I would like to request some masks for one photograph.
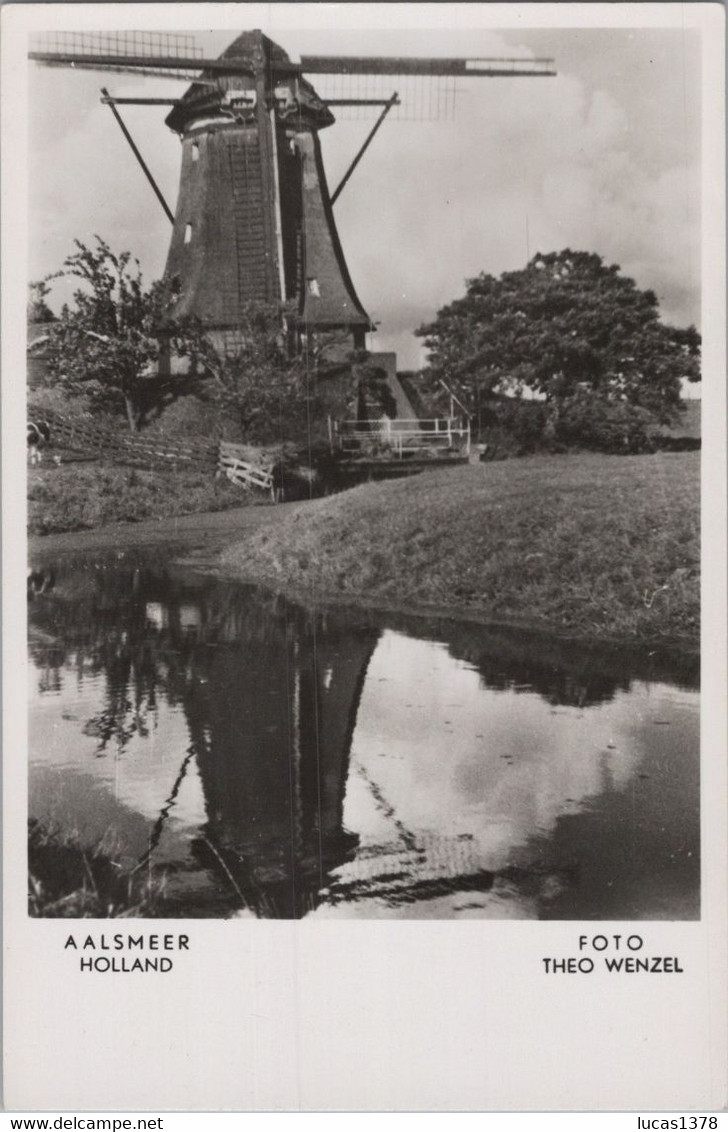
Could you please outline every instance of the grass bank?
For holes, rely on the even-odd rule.
[[[28,832],[29,876],[28,909],[30,915],[48,918],[107,918],[152,916],[160,914],[164,886],[162,879],[148,876],[147,871],[131,872],[122,865],[119,854],[113,845],[101,843],[91,847],[83,846],[74,835],[63,835],[50,830],[31,818]]]
[[[28,470],[28,528],[31,535],[81,530],[119,522],[138,522],[145,519],[169,518],[199,512],[212,512],[245,505],[250,498],[243,490],[224,478],[217,479],[210,473],[179,471],[152,472],[130,468],[120,468],[92,462],[42,466]]]
[[[538,457],[431,472],[410,480],[369,484],[337,496],[315,501],[286,515],[280,523],[255,531],[223,554],[223,565],[241,577],[264,580],[324,597],[359,598],[412,607],[448,607],[488,618],[594,638],[631,638],[697,641],[699,630],[699,453],[678,453],[636,457],[589,455]]]

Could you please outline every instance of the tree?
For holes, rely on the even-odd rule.
[[[218,405],[222,413],[234,417],[239,428],[251,439],[264,440],[290,438],[299,417],[305,426],[305,418],[315,395],[317,379],[324,362],[319,358],[289,350],[283,328],[282,309],[278,304],[249,302],[240,310],[235,348],[222,353],[204,333],[200,324],[193,319],[173,326],[172,351],[189,358],[190,371],[206,379],[206,397]]]
[[[667,423],[679,412],[681,380],[699,381],[700,338],[695,328],[677,329],[660,322],[657,296],[650,290],[639,290],[633,280],[622,275],[617,265],[606,266],[598,254],[566,251],[535,256],[523,270],[505,273],[499,279],[484,273],[468,282],[466,295],[440,310],[434,321],[417,329],[431,353],[423,381],[434,393],[442,380],[474,410],[492,393],[519,398],[527,392],[545,403],[543,418],[552,432],[564,431],[563,421],[583,418],[582,408],[629,423],[650,418]]]
[[[40,281],[29,285],[29,293],[27,305],[27,320],[29,324],[38,323],[48,323],[55,320],[55,316],[46,301],[51,289],[45,281]]]
[[[48,373],[52,383],[59,384],[71,392],[84,392],[94,403],[125,414],[131,430],[137,431],[150,401],[150,383],[160,351],[157,329],[159,318],[158,284],[145,292],[139,265],[129,252],[115,254],[104,240],[96,235],[94,248],[75,240],[77,251],[67,257],[61,269],[42,282],[39,294],[44,299],[51,281],[65,277],[79,279],[83,285],[74,292],[72,307],[64,306],[58,319],[49,324]]]

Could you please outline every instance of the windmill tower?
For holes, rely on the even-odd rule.
[[[167,125],[181,136],[183,149],[179,193],[166,273],[168,310],[173,317],[196,315],[228,349],[234,349],[245,304],[263,301],[291,304],[296,329],[303,334],[346,330],[350,348],[362,346],[371,323],[354,290],[336,229],[322,161],[318,131],[334,123],[332,113],[279,47],[258,30],[241,34],[220,58],[249,68],[249,74],[218,74],[214,86],[194,83],[167,117]]]
[[[398,96],[320,98],[306,75],[335,76],[350,83],[389,76],[420,77],[430,83],[444,79],[454,85],[458,78],[554,75],[550,59],[476,59],[303,56],[298,64],[259,30],[240,34],[218,59],[201,59],[191,38],[130,33],[116,37],[62,34],[29,54],[32,59],[51,65],[192,79],[192,84],[180,99],[116,99],[102,91],[174,226],[164,277],[165,311],[171,323],[186,316],[197,317],[220,350],[234,353],[243,331],[244,313],[251,303],[278,303],[285,312],[287,330],[300,341],[334,337],[344,353],[364,345],[366,330],[374,329],[351,280],[333,216],[333,205],[390,109],[399,104]],[[168,208],[116,108],[126,102],[173,106],[165,121],[183,142],[180,182],[175,214]],[[380,107],[379,118],[337,189],[330,195],[322,160],[319,131],[335,123],[331,107]]]

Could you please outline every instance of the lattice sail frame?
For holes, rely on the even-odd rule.
[[[143,58],[150,57],[150,66],[134,67],[134,73],[183,81],[195,81],[199,75],[199,69],[180,66],[179,70],[155,68],[151,60],[160,57],[183,60],[202,59],[204,54],[194,35],[162,32],[125,30],[106,32],[59,31],[34,33],[29,44],[29,52],[54,54],[59,56],[57,63],[48,59],[41,61],[48,66],[72,66],[73,68],[126,73],[131,69],[123,61],[115,68],[113,60],[114,56]],[[67,55],[105,57],[104,63],[75,61],[70,65],[66,59]]]
[[[452,120],[455,115],[458,91],[462,91],[462,81],[458,76],[356,74],[332,73],[315,75],[316,91],[324,101],[353,100],[386,100],[397,90],[401,104],[393,106],[388,116],[389,121],[425,121]],[[336,120],[372,120],[379,114],[379,108],[372,106],[349,105],[334,105]]]

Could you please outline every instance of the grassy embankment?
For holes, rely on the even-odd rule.
[[[215,478],[214,467],[209,472],[167,468],[151,471],[124,466],[110,455],[108,461],[89,460],[86,463],[64,448],[53,436],[51,446],[43,452],[43,465],[28,469],[28,522],[30,535],[70,532],[118,523],[136,523],[145,519],[174,518],[182,515],[220,511],[267,500],[264,492],[250,493],[224,478]],[[269,469],[274,464],[284,463],[295,481],[295,469],[300,462],[305,463],[310,450],[309,438],[298,429],[297,440],[286,421],[286,437],[276,437],[274,427],[266,443],[250,442],[235,415],[222,413],[214,404],[194,394],[181,396],[146,424],[137,436],[140,441],[152,441],[173,452],[177,444],[215,443],[224,439],[246,446],[249,454],[246,458]],[[118,417],[101,414],[97,409],[89,416],[91,407],[86,398],[70,398],[57,389],[34,388],[28,409],[29,420],[51,418],[54,413],[87,423],[93,419],[102,434],[107,431],[129,436]],[[52,457],[60,456],[62,462],[57,468]],[[302,462],[297,454],[300,449],[306,454]],[[325,415],[318,431],[325,431]]]
[[[114,846],[103,842],[91,848],[82,846],[74,835],[55,834],[31,818],[29,825],[29,874],[28,909],[30,915],[48,918],[104,918],[152,916],[158,915],[163,893],[163,880],[149,877],[144,869],[134,873],[123,867]]]
[[[193,513],[217,511],[245,505],[251,498],[245,491],[224,478],[216,479],[211,473],[179,471],[152,472],[130,468],[122,468],[93,463],[65,463],[58,467],[48,464],[28,471],[28,528],[30,534],[47,534],[55,532],[80,530],[120,522],[137,522],[144,519],[167,518]]]
[[[223,563],[240,577],[259,579],[326,597],[373,599],[376,603],[415,607],[448,607],[499,622],[510,622],[592,638],[673,639],[695,643],[699,630],[699,453],[636,457],[589,455],[538,457],[431,472],[411,480],[367,485],[337,496],[315,501],[224,552]]]
[[[148,470],[120,465],[112,460],[79,460],[52,436],[51,446],[43,450],[43,463],[38,467],[28,469],[28,531],[35,535],[84,530],[114,523],[134,523],[147,519],[159,519],[244,506],[252,500],[250,495],[224,478],[215,479],[214,471],[174,469]],[[195,396],[181,397],[138,434],[140,439],[166,443],[173,450],[176,442],[183,443],[219,440],[222,428],[218,414]],[[44,419],[45,415],[54,413],[88,422],[90,407],[87,399],[67,396],[57,388],[36,388],[30,393],[28,419]],[[116,430],[122,438],[128,434],[119,418],[96,411],[93,418],[101,430]],[[63,462],[56,467],[53,456],[60,456]]]

